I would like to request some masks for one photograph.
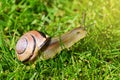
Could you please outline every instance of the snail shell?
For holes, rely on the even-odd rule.
[[[30,31],[28,32],[21,37],[18,41],[16,45],[16,50],[17,56],[20,61],[32,61],[34,58],[35,60],[35,58],[38,54],[38,52],[46,43],[48,39],[49,39],[47,35],[43,34],[42,32],[34,31]]]

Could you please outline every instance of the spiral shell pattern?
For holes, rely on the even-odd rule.
[[[28,32],[21,37],[18,41],[16,45],[16,52],[17,56],[20,61],[31,61],[35,59],[38,54],[39,51],[45,44],[47,42],[48,36],[42,33],[43,32],[34,31],[30,31]]]

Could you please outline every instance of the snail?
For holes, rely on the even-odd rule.
[[[21,37],[18,41],[16,45],[16,52],[18,59],[19,60],[23,62],[25,62],[34,61],[38,55],[38,53],[40,57],[38,57],[42,60],[45,60],[51,58],[52,58],[58,53],[64,49],[67,48],[67,49],[73,45],[81,39],[85,37],[87,32],[86,31],[83,27],[78,27],[76,28],[75,28],[72,30],[65,33],[59,37],[58,35],[58,37],[54,37],[52,38],[47,35],[46,35],[43,33],[38,31],[32,30],[34,31],[30,31],[26,33],[22,36]]]

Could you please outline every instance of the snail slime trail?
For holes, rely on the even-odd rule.
[[[62,49],[63,51],[63,49],[71,47],[73,45],[81,39],[85,37],[87,32],[86,31],[84,28],[80,27],[79,27],[77,28],[76,28],[63,34],[63,35],[60,36],[62,37],[57,36],[59,37],[55,37],[51,38],[44,34],[40,32],[36,31],[30,31],[23,35],[18,41],[16,45],[16,53],[19,60],[22,61],[22,62],[27,60],[28,61],[33,61],[36,57],[38,54],[39,52],[40,58],[40,59],[45,60],[51,58],[53,58],[56,54],[61,52]],[[64,46],[65,47],[61,47],[61,42]]]

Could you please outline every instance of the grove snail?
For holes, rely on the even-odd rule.
[[[62,37],[55,37],[51,38],[44,34],[40,32],[36,31],[30,31],[24,34],[18,41],[16,45],[16,53],[19,60],[23,62],[26,61],[24,62],[29,61],[34,61],[32,60],[36,59],[37,55],[39,54],[41,59],[46,59],[44,60],[51,58],[52,58],[58,53],[60,53],[60,51],[66,48],[69,48],[70,47],[81,39],[85,37],[87,32],[86,31],[83,27],[80,27],[76,28],[63,34],[63,35],[60,36]],[[61,44],[62,42],[63,46],[61,48]]]

